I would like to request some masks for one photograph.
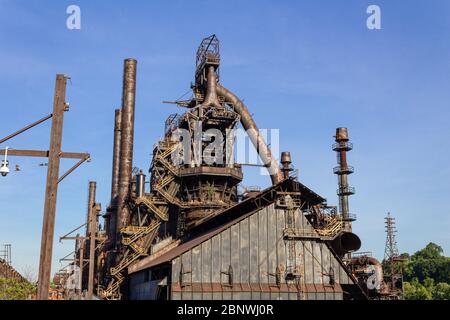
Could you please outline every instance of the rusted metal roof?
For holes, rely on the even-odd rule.
[[[321,197],[305,186],[298,182],[291,179],[287,179],[274,186],[272,186],[264,190],[257,195],[249,198],[232,207],[226,209],[204,220],[199,224],[195,225],[189,232],[189,237],[184,238],[181,244],[163,254],[156,253],[132,265],[128,269],[128,273],[130,274],[171,261],[185,252],[198,245],[251,215],[262,207],[273,203],[276,199],[276,191],[281,190],[298,190],[302,197],[308,197],[309,201],[316,203],[321,203],[326,200]],[[264,199],[262,202],[257,201]]]

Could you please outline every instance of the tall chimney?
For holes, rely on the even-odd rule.
[[[116,231],[118,207],[117,206],[119,183],[120,162],[121,124],[122,118],[121,120],[122,114],[121,109],[116,109],[115,112],[114,133],[113,154],[112,170],[111,195],[111,203],[108,214],[107,214],[109,218],[105,219],[106,226],[106,230],[108,237],[110,245],[115,245],[116,241]]]
[[[115,109],[114,135],[113,154],[112,173],[111,196],[111,202],[115,201],[118,194],[119,184],[119,167],[120,163],[121,135],[121,128],[122,114],[121,109]]]
[[[338,180],[339,188],[337,191],[339,198],[339,209],[343,219],[346,231],[351,231],[351,221],[355,221],[355,216],[349,213],[349,209],[348,196],[353,195],[355,192],[354,188],[348,185],[348,175],[354,173],[354,167],[348,166],[347,159],[347,152],[353,149],[353,145],[349,141],[348,132],[347,128],[341,128],[336,128],[335,144],[333,144],[333,150],[337,152],[338,166],[333,169],[333,172],[338,176]]]
[[[122,105],[121,120],[120,151],[119,178],[118,186],[116,235],[124,225],[125,226],[129,217],[129,210],[126,202],[129,196],[130,188],[129,188],[132,176],[133,149],[134,133],[135,104],[136,84],[136,71],[137,61],[133,59],[125,59],[124,64],[123,86]],[[119,241],[118,236],[115,240]]]

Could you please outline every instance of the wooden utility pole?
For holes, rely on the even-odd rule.
[[[52,122],[49,153],[48,158],[48,166],[46,187],[44,207],[44,214],[41,241],[40,261],[39,268],[38,283],[37,300],[47,300],[50,284],[52,256],[54,231],[57,195],[59,175],[60,159],[64,113],[66,109],[65,97],[66,93],[66,85],[67,77],[60,74],[56,76],[56,82],[52,118]]]
[[[52,119],[51,135],[50,140],[50,150],[0,150],[0,155],[5,155],[7,151],[8,156],[48,157],[48,166],[44,207],[44,214],[42,232],[37,297],[38,300],[47,300],[50,286],[51,268],[55,218],[57,193],[58,184],[83,163],[90,160],[90,155],[87,153],[63,152],[61,150],[64,112],[68,110],[68,104],[65,102],[67,75],[57,74],[56,79],[53,113],[1,139],[0,144],[44,122],[49,119]],[[81,159],[59,178],[60,158]]]
[[[98,227],[98,213],[100,210],[100,205],[95,202],[96,182],[92,181],[89,184],[89,199],[88,206],[89,204],[88,212],[89,216],[87,237],[89,237],[89,265],[88,282],[88,286],[87,299],[91,301],[93,297],[94,285],[95,260],[96,242],[96,235]]]

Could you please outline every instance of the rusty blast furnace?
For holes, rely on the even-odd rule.
[[[196,56],[195,82],[192,86],[192,99],[174,102],[185,110],[184,114],[171,114],[165,122],[164,137],[154,145],[148,180],[142,170],[132,169],[137,60],[125,59],[123,86],[122,107],[115,112],[111,202],[104,217],[107,238],[99,256],[96,276],[99,280],[97,294],[104,299],[364,299],[368,293],[348,267],[351,252],[360,249],[360,239],[350,231],[353,216],[349,214],[348,195],[353,194],[353,189],[348,186],[347,175],[353,171],[346,163],[346,152],[351,149],[346,128],[338,128],[333,149],[339,153],[339,166],[334,171],[339,177],[339,209],[327,205],[326,200],[300,182],[292,174],[292,160],[289,152],[282,152],[280,165],[261,135],[244,102],[220,83],[220,55],[218,38],[214,35],[202,40]],[[241,123],[268,172],[273,185],[265,190],[240,194],[237,187],[243,178],[242,165],[234,162],[234,130]],[[225,137],[222,141],[210,136],[211,129]],[[190,133],[180,136],[180,132]]]

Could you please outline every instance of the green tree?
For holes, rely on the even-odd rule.
[[[450,300],[450,258],[443,255],[443,249],[435,243],[430,243],[423,249],[418,251],[412,255],[402,254],[401,256],[407,259],[403,269],[404,280],[406,281],[404,285],[404,295],[405,299],[416,300]]]
[[[450,300],[450,285],[447,283],[441,283],[443,282],[439,283],[433,288],[433,299],[436,300]]]
[[[413,282],[406,282],[404,285],[404,295],[405,299],[410,300],[432,300],[433,298],[432,292],[431,292],[424,286],[417,281],[415,278]]]
[[[450,283],[450,258],[443,256],[443,249],[439,246],[433,243],[429,243],[424,249],[418,251],[411,256],[404,268],[404,276],[406,281],[410,281],[416,277],[422,284],[428,278],[433,279],[435,283]]]
[[[0,300],[27,300],[32,299],[35,295],[36,289],[36,285],[28,282],[19,280],[14,278],[0,278]]]

